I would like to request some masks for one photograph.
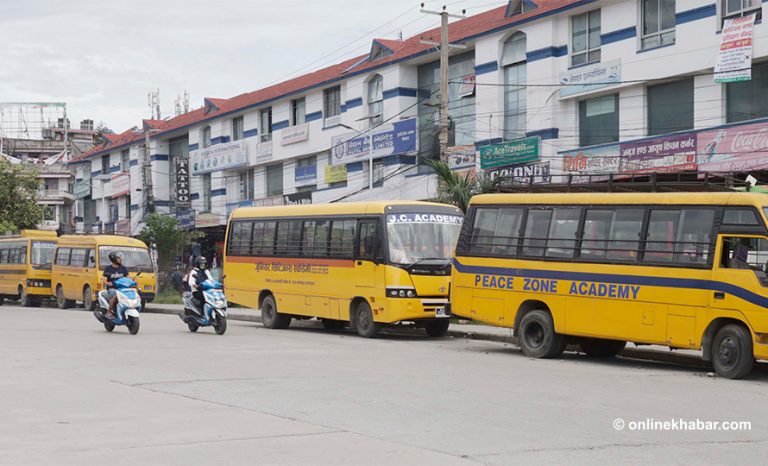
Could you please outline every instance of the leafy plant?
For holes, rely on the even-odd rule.
[[[42,221],[46,207],[37,202],[37,196],[40,183],[37,169],[27,164],[12,164],[0,156],[0,233],[17,231],[22,229],[35,228]]]
[[[438,196],[436,200],[440,202],[454,205],[464,212],[467,210],[470,200],[474,195],[497,192],[499,186],[505,181],[506,177],[492,177],[485,173],[477,174],[474,170],[462,172],[452,170],[447,163],[436,159],[427,159],[423,163],[433,169],[438,177]]]
[[[148,245],[154,245],[158,253],[158,266],[160,270],[166,272],[173,269],[176,256],[180,253],[182,249],[204,235],[202,232],[187,231],[180,229],[178,219],[174,216],[154,213],[147,216],[145,222],[145,226],[137,237]]]

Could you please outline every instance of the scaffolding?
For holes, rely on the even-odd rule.
[[[6,153],[5,149],[7,148],[6,140],[21,141],[43,141],[53,139],[53,128],[59,128],[63,130],[64,142],[63,146],[65,151],[64,159],[68,160],[68,153],[69,122],[67,118],[66,102],[0,102],[0,153]]]

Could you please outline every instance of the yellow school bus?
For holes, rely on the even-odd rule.
[[[146,244],[139,240],[128,237],[109,235],[66,235],[59,238],[57,245],[52,272],[52,288],[59,307],[63,309],[72,307],[80,300],[86,309],[91,309],[95,303],[97,292],[103,289],[103,271],[110,263],[108,256],[111,251],[120,251],[123,255],[123,264],[137,282],[142,300],[142,305],[153,300],[156,292],[156,277],[154,267]],[[141,276],[135,276],[141,271]]]
[[[419,202],[376,202],[248,208],[237,209],[230,217],[225,250],[224,269],[227,298],[233,302],[261,310],[263,323],[268,328],[288,328],[292,319],[320,318],[326,328],[340,328],[348,324],[363,337],[374,337],[384,324],[411,322],[424,327],[430,336],[445,336],[449,323],[445,310],[450,276],[450,261],[460,229],[463,216],[460,210],[448,205]]]
[[[4,299],[19,300],[24,307],[36,307],[40,305],[42,300],[51,296],[51,265],[57,238],[56,233],[51,231],[31,230],[22,230],[19,235],[0,237],[0,305]]]
[[[677,349],[702,349],[704,359],[711,362],[717,374],[730,378],[744,377],[751,371],[755,359],[768,359],[768,230],[766,226],[768,195],[726,192],[722,193],[581,194],[504,194],[484,195],[473,198],[458,243],[453,265],[450,309],[453,314],[499,326],[512,327],[524,354],[531,357],[558,357],[568,343],[578,343],[588,356],[609,357],[621,352],[627,342],[662,345]]]

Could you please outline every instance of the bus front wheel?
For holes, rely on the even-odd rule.
[[[435,319],[430,321],[426,323],[425,329],[426,333],[431,337],[436,338],[444,337],[448,332],[449,327],[450,323],[448,319]]]
[[[751,371],[754,365],[754,361],[752,339],[750,332],[744,326],[735,324],[729,324],[721,328],[716,335],[711,350],[711,358],[715,372],[719,376],[730,379],[738,379],[747,376]]]
[[[610,358],[614,357],[623,351],[626,346],[626,342],[624,341],[609,340],[593,338],[586,338],[579,341],[579,345],[584,353],[593,358]]]
[[[261,310],[262,324],[263,322],[264,327],[272,329],[284,329],[288,328],[291,322],[291,317],[278,312],[274,296],[270,295],[265,297],[262,303]]]
[[[553,319],[549,312],[542,310],[533,310],[526,313],[521,319],[519,324],[518,335],[519,344],[524,354],[529,357],[536,358],[554,358],[560,356],[565,349],[567,343],[564,336],[555,332]]]
[[[359,335],[366,338],[372,338],[378,335],[381,328],[381,324],[374,321],[374,317],[369,304],[365,301],[360,301],[356,307],[355,318],[355,326]]]

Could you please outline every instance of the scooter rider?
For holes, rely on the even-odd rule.
[[[103,275],[104,281],[107,291],[107,296],[109,304],[106,317],[110,319],[114,318],[114,311],[117,301],[117,293],[115,285],[115,281],[121,278],[128,277],[129,273],[126,267],[122,265],[123,254],[118,251],[113,251],[108,254],[111,264],[105,268]]]
[[[202,314],[202,306],[204,302],[204,297],[202,292],[200,286],[205,280],[212,279],[210,272],[207,268],[207,261],[205,257],[201,256],[195,259],[194,269],[189,273],[188,284],[192,294],[192,302]]]

